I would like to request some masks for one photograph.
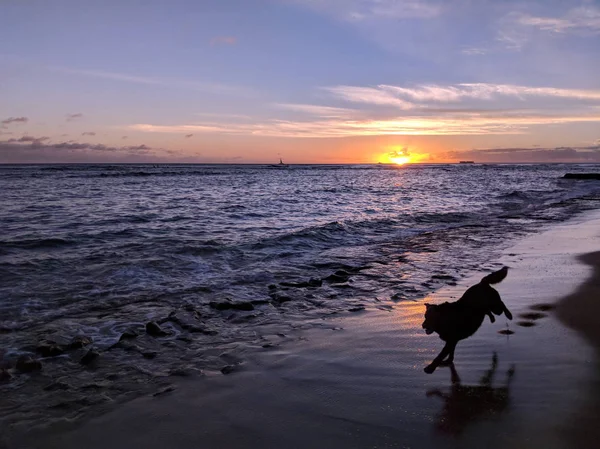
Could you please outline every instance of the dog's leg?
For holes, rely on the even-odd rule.
[[[448,355],[448,358],[444,361],[447,363],[454,363],[454,350],[456,349],[456,345],[459,343],[456,341],[450,342],[451,346],[450,347],[450,355]]]
[[[443,360],[441,364],[441,365],[446,366],[452,365],[453,364],[455,349],[458,342],[454,341],[455,342],[448,342],[449,348],[449,353],[447,359]]]
[[[455,368],[454,364],[452,364],[450,365],[451,375],[451,381],[453,386],[457,386],[459,387],[461,383],[461,380]]]
[[[426,367],[424,369],[425,372],[429,374],[433,373],[435,370],[449,353],[450,353],[452,344],[448,342],[444,347],[440,353],[433,361],[433,362]],[[454,343],[455,347],[456,343]]]
[[[508,309],[504,303],[502,301],[503,311],[506,317],[510,320],[514,319],[513,318],[512,314]]]
[[[495,318],[491,311],[489,311],[488,310],[487,315],[489,318],[492,324],[493,323],[495,322]]]

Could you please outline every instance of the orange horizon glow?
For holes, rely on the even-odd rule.
[[[408,164],[412,164],[430,160],[431,158],[430,154],[416,153],[409,152],[406,150],[396,146],[390,148],[387,152],[377,157],[377,162],[379,163],[394,164],[402,166]]]
[[[398,165],[403,165],[411,162],[411,160],[410,156],[400,156],[396,157],[389,157],[390,161]]]

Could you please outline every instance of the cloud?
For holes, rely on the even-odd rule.
[[[400,19],[428,19],[436,17],[440,15],[442,11],[442,2],[421,0],[291,0],[292,3],[298,4],[312,9],[318,12],[332,16],[340,20],[358,22],[381,19],[394,21]]]
[[[51,140],[47,137],[40,137],[24,136],[19,139],[11,139],[4,141],[0,141],[0,152],[15,151],[13,152],[34,151],[52,152],[59,151],[83,151],[119,153],[146,153],[154,149],[144,144],[135,146],[125,146],[119,147],[100,144],[94,144],[72,141],[66,141],[53,143],[46,141]]]
[[[377,87],[336,86],[323,88],[324,90],[345,101],[356,103],[363,103],[375,105],[392,106],[405,110],[412,109],[415,105],[398,97],[388,90],[387,87],[382,85]]]
[[[219,113],[205,112],[201,112],[199,113],[195,113],[194,115],[203,117],[220,118],[236,120],[247,120],[252,119],[252,117],[248,115],[239,114]]]
[[[279,103],[274,105],[275,107],[288,110],[321,117],[348,117],[356,114],[358,111],[352,109],[306,104],[283,104]]]
[[[406,157],[410,156],[410,153],[408,147],[404,147],[399,150],[394,150],[389,152],[388,155],[391,158]]]
[[[230,95],[247,96],[254,96],[255,92],[249,88],[217,83],[205,83],[194,81],[175,79],[146,77],[142,76],[95,70],[74,69],[66,67],[54,66],[47,67],[47,69],[69,74],[80,75],[117,81],[148,85],[155,85],[169,88],[186,89],[195,91],[215,93]]]
[[[31,143],[33,147],[41,144],[45,141],[49,140],[49,137],[38,137],[28,136],[24,136],[18,139],[12,138],[5,142],[10,143]]]
[[[237,42],[237,38],[232,36],[217,36],[219,37],[215,37],[210,40],[210,44],[211,46],[222,45],[235,45]]]
[[[412,87],[404,87],[389,85],[380,85],[373,87],[340,86],[323,88],[340,99],[350,102],[394,106],[404,110],[409,110],[417,107],[419,103],[434,102],[441,103],[461,101],[465,99],[490,100],[500,97],[510,97],[521,99],[535,97],[559,98],[581,100],[600,100],[600,90],[569,89],[544,87],[533,87],[516,85],[481,83],[463,83],[459,84],[443,86],[439,85],[419,85]]]
[[[10,117],[6,119],[1,121],[0,124],[4,126],[9,125],[15,123],[27,123],[29,119],[26,117]]]
[[[530,126],[584,122],[600,122],[600,113],[583,115],[509,114],[492,111],[487,113],[454,113],[450,115],[423,116],[415,115],[376,120],[372,119],[355,120],[351,119],[319,119],[312,121],[269,120],[256,123],[207,123],[175,125],[134,124],[128,127],[136,131],[156,133],[184,133],[189,132],[249,135],[274,137],[315,138],[329,138],[359,136],[394,135],[474,135],[497,134],[523,134]]]
[[[500,43],[506,50],[513,51],[521,51],[524,46],[528,42],[529,38],[522,30],[514,28],[511,23],[511,25],[504,25],[498,32],[496,37],[496,41]]]
[[[573,32],[589,32],[593,34],[600,34],[600,9],[591,5],[587,5],[570,9],[564,17],[558,17],[536,16],[525,14],[521,14],[517,16],[516,20],[518,24],[539,29],[539,30],[561,34]]]
[[[486,54],[490,51],[489,50],[485,48],[475,47],[468,47],[470,48],[465,48],[460,52],[463,54],[470,56],[481,56]]]
[[[393,135],[455,135],[522,134],[535,126],[552,125],[572,123],[600,122],[600,90],[525,86],[521,85],[482,83],[460,83],[451,85],[421,84],[410,86],[379,85],[375,86],[337,86],[321,88],[335,103],[346,102],[367,105],[361,109],[350,109],[336,106],[286,103],[271,105],[278,109],[301,113],[300,117],[275,116],[267,119],[254,119],[244,116],[244,120],[232,121],[229,114],[197,114],[208,118],[196,122],[179,124],[142,123],[132,124],[126,128],[136,131],[158,133],[197,134],[210,133],[278,137],[313,138],[328,138],[358,136]]]
[[[185,138],[189,138],[193,137],[193,134],[187,134],[186,133]]]
[[[82,113],[75,113],[73,114],[67,114],[66,116],[66,120],[69,121],[73,121],[84,117]]]
[[[447,161],[472,160],[478,162],[511,162],[518,163],[535,162],[539,163],[550,162],[600,162],[600,145],[593,146],[573,147],[539,148],[502,148],[463,150],[445,152],[436,156],[436,160]]]
[[[124,140],[128,139],[128,136],[124,135],[126,136],[122,136],[123,141]]]
[[[94,132],[84,132],[80,135],[85,136],[94,136],[97,134]]]

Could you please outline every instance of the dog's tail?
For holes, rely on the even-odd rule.
[[[506,266],[501,269],[486,276],[481,280],[481,283],[490,285],[491,284],[495,284],[499,283],[505,279],[508,273],[508,266],[507,268]]]

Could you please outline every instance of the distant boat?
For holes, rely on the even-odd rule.
[[[475,162],[471,160],[467,160],[463,161],[459,161],[459,164],[474,164]]]
[[[281,158],[279,164],[268,165],[270,166],[268,167],[275,168],[289,168],[289,166],[288,164],[284,164]]]

